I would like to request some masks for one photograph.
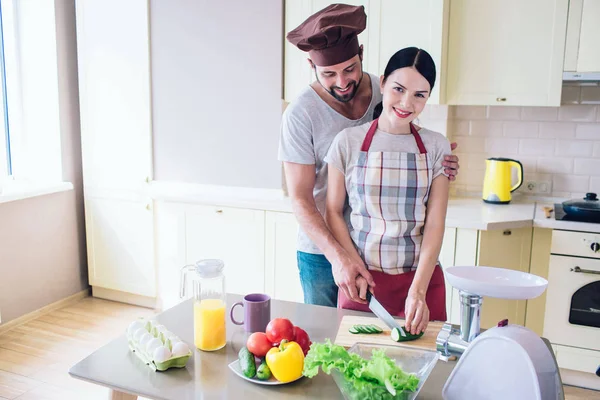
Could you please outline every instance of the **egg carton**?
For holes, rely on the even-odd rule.
[[[187,344],[171,332],[167,330],[165,326],[151,320],[142,320],[141,319],[132,322],[127,329],[126,334],[130,350],[147,365],[154,371],[164,371],[170,368],[180,368],[184,367],[191,356],[192,352]]]

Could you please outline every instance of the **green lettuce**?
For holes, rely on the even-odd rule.
[[[325,373],[330,374],[335,368],[343,377],[346,385],[345,390],[352,399],[396,399],[404,397],[402,392],[413,392],[418,388],[419,380],[415,375],[405,373],[393,360],[386,356],[384,351],[380,349],[374,349],[370,360],[365,359],[357,354],[348,352],[344,347],[333,344],[327,339],[325,343],[313,343],[304,361],[304,376],[311,378],[317,375],[320,367]]]

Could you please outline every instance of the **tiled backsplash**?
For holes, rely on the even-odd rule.
[[[592,105],[564,105],[560,107],[499,107],[469,106],[431,107],[426,117],[431,118],[440,112],[434,110],[440,108],[448,113],[447,136],[459,144],[455,154],[459,155],[461,168],[458,178],[454,185],[454,192],[482,192],[485,167],[485,159],[491,157],[504,157],[518,159],[524,166],[525,181],[550,182],[549,193],[533,193],[528,191],[525,184],[518,191],[524,194],[563,197],[579,197],[588,191],[600,192],[600,106]],[[441,126],[441,120],[432,122]],[[431,126],[427,118],[425,126]]]

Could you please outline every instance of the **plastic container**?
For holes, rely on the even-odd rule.
[[[374,349],[381,349],[385,351],[386,356],[390,358],[406,373],[413,374],[420,380],[416,391],[412,392],[409,391],[397,392],[394,397],[388,397],[392,399],[411,400],[415,399],[439,359],[439,352],[431,350],[427,350],[401,345],[377,345],[362,343],[357,343],[347,350],[352,353],[356,353],[366,359],[370,359]],[[331,375],[346,400],[365,399],[365,393],[361,393],[354,388],[352,382],[346,381],[345,377],[336,369],[332,369]],[[381,389],[388,393],[386,388],[382,384]]]
[[[171,332],[167,330],[165,326],[159,324],[155,321],[140,320],[131,323],[126,332],[127,337],[130,350],[147,365],[155,371],[164,371],[170,368],[181,368],[185,366],[192,354],[188,345]]]

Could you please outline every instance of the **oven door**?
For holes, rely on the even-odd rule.
[[[592,259],[551,255],[549,269],[544,328],[543,334],[551,343],[588,349],[600,350],[600,259]]]

